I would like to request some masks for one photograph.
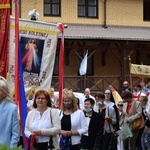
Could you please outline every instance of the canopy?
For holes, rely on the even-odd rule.
[[[130,73],[141,78],[150,78],[150,66],[147,65],[143,65],[131,64]]]

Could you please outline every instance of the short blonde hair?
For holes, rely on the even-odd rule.
[[[77,110],[78,108],[77,102],[78,102],[76,97],[74,95],[72,90],[69,90],[65,88],[63,91],[63,98],[61,99],[66,100],[71,100],[72,102],[72,106],[73,112]],[[66,110],[65,106],[62,100],[61,106],[61,110],[64,111]]]
[[[0,76],[0,90],[2,90],[6,95],[5,99],[8,101],[13,103],[13,100],[8,86],[7,81],[4,77]]]

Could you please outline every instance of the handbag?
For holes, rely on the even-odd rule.
[[[60,140],[60,144],[61,150],[71,150],[71,141],[70,137],[66,136],[68,137],[64,137],[62,136]]]
[[[111,133],[110,132],[111,136],[109,144],[108,150],[117,150],[117,135],[115,133]]]
[[[121,129],[117,131],[117,133],[122,140],[129,139],[127,138],[133,137],[133,135],[131,131],[130,127],[128,123],[124,123],[120,128]]]
[[[110,133],[110,138],[108,150],[117,150],[117,136],[116,131],[114,131]],[[110,123],[109,121],[109,123],[109,128],[111,132]],[[108,108],[108,117],[109,115],[109,106]]]
[[[143,116],[141,116],[141,117],[134,120],[131,124],[131,130],[138,130],[144,127],[145,124]]]
[[[142,114],[142,116],[136,119],[130,124],[131,130],[138,130],[144,127],[145,126],[145,122],[143,116]],[[137,102],[134,102],[134,108],[136,109],[135,103]],[[136,110],[132,111],[135,112],[135,111]]]
[[[145,120],[145,126],[149,128],[150,126],[150,119],[149,118]]]

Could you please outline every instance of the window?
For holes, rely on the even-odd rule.
[[[82,17],[93,18],[98,18],[98,0],[78,0],[78,17]]]
[[[150,8],[149,10],[150,6],[150,0],[143,0],[143,20],[146,21],[150,21]]]
[[[60,0],[44,0],[44,16],[60,16]]]

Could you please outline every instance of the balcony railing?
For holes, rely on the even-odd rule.
[[[64,83],[63,87],[66,88],[74,90],[72,91],[80,92],[84,92],[84,89],[89,87],[93,94],[99,91],[104,91],[109,85],[113,85],[116,89],[120,89],[122,85],[121,81],[121,77],[119,76],[85,76],[87,77],[81,76],[65,76],[64,79]],[[52,86],[56,89],[54,90],[58,90],[59,84],[58,76],[53,76],[51,86]],[[132,77],[132,81],[133,87],[139,84],[139,81],[140,79],[136,77]],[[130,79],[127,75],[126,80],[129,81],[130,81]]]

